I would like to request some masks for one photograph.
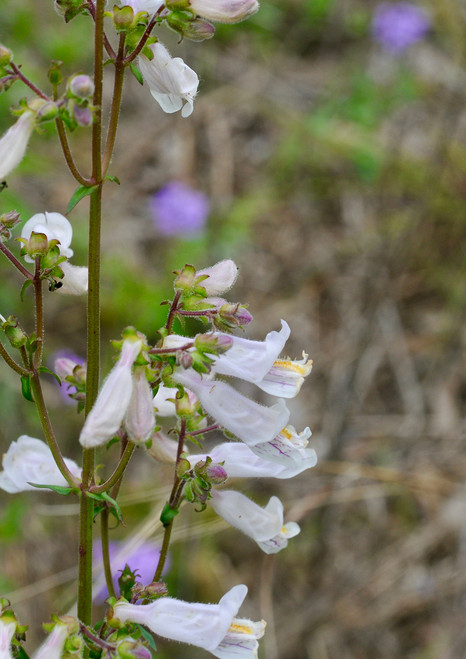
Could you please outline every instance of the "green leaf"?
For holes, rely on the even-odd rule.
[[[123,518],[120,507],[116,501],[109,494],[105,492],[97,494],[90,492],[86,492],[86,495],[90,498],[97,501],[101,504],[105,503],[109,503],[111,507],[110,510],[119,521],[123,524]],[[101,510],[96,510],[97,515]]]
[[[144,639],[148,641],[150,648],[153,652],[157,652],[157,649],[154,638],[150,632],[140,625],[136,623],[132,623],[139,629],[141,635]]]
[[[20,646],[15,650],[16,654],[15,655],[15,659],[29,659],[29,655],[25,652],[24,648]]]
[[[89,187],[82,185],[76,189],[69,202],[68,206],[66,210],[66,214],[70,212],[84,197],[89,195],[93,193],[99,186],[95,185]]]
[[[118,177],[111,175],[113,176],[106,176],[104,180],[108,180],[117,184],[120,185],[120,181],[118,178]]]
[[[35,402],[32,396],[31,387],[31,374],[29,374],[21,376],[21,384],[22,394],[25,399],[31,402]]]
[[[173,518],[179,513],[179,510],[172,508],[169,503],[166,503],[162,511],[160,518],[160,520],[164,526],[165,526],[170,523]]]
[[[67,486],[62,486],[42,484],[37,484],[30,482],[29,484],[35,488],[44,489],[49,489],[63,496],[69,495],[71,493],[79,491],[78,488],[74,488]]]
[[[132,73],[138,82],[142,85],[143,85],[143,78],[141,73],[137,67],[132,63],[130,65],[130,69]]]
[[[39,372],[45,372],[53,376],[56,380],[59,385],[63,384],[62,383],[61,380],[58,375],[48,368],[44,366],[40,366],[38,369]]]
[[[32,280],[27,278],[23,285],[20,292],[20,298],[23,303],[24,300],[24,293],[26,290],[28,286],[32,284]]]

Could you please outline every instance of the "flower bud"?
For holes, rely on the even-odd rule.
[[[74,104],[72,108],[72,113],[78,125],[85,127],[90,126],[93,122],[93,116],[92,111],[88,105],[82,106]]]
[[[18,320],[13,316],[11,315],[1,326],[11,344],[15,348],[21,348],[26,344],[28,337],[24,331],[19,324]]]
[[[213,464],[207,465],[206,472],[209,479],[212,484],[216,485],[224,483],[227,479],[228,475],[226,471],[221,464],[211,463]]]
[[[50,101],[43,104],[37,112],[36,114],[36,118],[39,123],[42,123],[53,120],[57,117],[58,113],[58,107],[54,102]]]
[[[52,85],[56,86],[62,83],[63,79],[63,75],[61,70],[62,62],[53,60],[49,68],[48,73],[48,79]]]
[[[152,653],[149,649],[137,641],[131,638],[127,638],[120,642],[117,647],[117,653],[115,656],[121,659],[151,659]]]
[[[214,26],[210,23],[202,19],[193,18],[191,12],[175,11],[170,13],[166,20],[167,24],[173,29],[185,37],[195,41],[202,41],[210,38],[214,36],[215,30]]]
[[[233,346],[233,338],[225,334],[219,335],[215,335],[211,333],[197,335],[194,342],[197,350],[202,353],[208,353],[218,355],[226,352]]]
[[[168,594],[168,590],[166,584],[162,582],[153,582],[144,588],[144,596],[150,598],[160,597]]]
[[[113,9],[113,23],[117,32],[120,33],[129,31],[134,29],[136,23],[135,19],[135,15],[132,7],[128,6],[119,7],[115,5]]]
[[[7,240],[11,238],[11,229],[15,227],[20,221],[20,213],[16,211],[10,211],[10,212],[0,215],[0,240],[2,239]]]
[[[182,476],[191,469],[191,466],[189,460],[184,457],[181,457],[178,461],[176,467],[176,472],[178,477]]]
[[[81,0],[54,0],[54,6],[56,13],[64,18],[66,23],[70,22],[74,18],[82,11],[82,4],[83,4]]]
[[[92,79],[88,75],[82,74],[77,74],[71,78],[68,82],[68,90],[72,95],[84,100],[92,97],[94,93],[94,84]]]
[[[29,239],[24,239],[24,245],[21,251],[23,255],[26,254],[32,259],[40,256],[44,256],[47,252],[49,245],[46,233],[33,232],[30,235]]]
[[[182,417],[189,417],[193,415],[197,412],[197,406],[198,400],[193,396],[189,396],[188,392],[184,392],[183,396],[180,398],[176,397],[175,399],[176,415]]]
[[[0,67],[5,67],[9,65],[13,58],[13,54],[12,51],[2,44],[0,44]]]

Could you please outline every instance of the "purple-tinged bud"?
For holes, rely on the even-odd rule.
[[[11,230],[13,228],[18,224],[20,220],[20,213],[15,210],[4,214],[0,215],[0,224]]]
[[[193,359],[192,355],[188,352],[184,351],[181,351],[177,352],[177,363],[186,369],[191,367],[193,363]]]
[[[182,33],[184,37],[197,42],[203,41],[209,39],[213,37],[215,33],[215,27],[208,21],[204,19],[200,18],[195,19],[190,21],[184,28]]]
[[[236,318],[241,326],[246,325],[252,322],[253,318],[252,314],[248,311],[246,307],[240,305],[235,315]]]
[[[146,586],[144,590],[145,596],[152,598],[164,596],[168,594],[167,585],[163,582],[153,582]]]
[[[122,659],[151,659],[152,653],[149,649],[137,641],[129,637],[118,643],[117,650],[115,657]]]
[[[87,75],[83,74],[79,74],[72,77],[68,82],[68,89],[71,94],[83,100],[87,99],[92,97],[94,92],[94,84],[92,79]]]
[[[93,122],[93,115],[91,110],[89,106],[84,106],[74,105],[73,110],[73,114],[76,121],[80,126],[85,127],[90,126]]]
[[[0,44],[0,67],[5,67],[9,65],[13,58],[13,54],[12,51],[2,44]]]
[[[54,102],[50,101],[43,104],[39,109],[36,114],[36,120],[40,123],[42,123],[54,120],[58,115],[59,110],[57,106]]]
[[[206,333],[197,335],[194,342],[197,350],[202,353],[206,352],[212,354],[222,354],[229,350],[233,344],[233,338],[227,335],[216,336],[212,333]]]
[[[207,465],[206,472],[209,479],[211,483],[216,485],[224,483],[228,477],[227,473],[221,464],[215,463]]]

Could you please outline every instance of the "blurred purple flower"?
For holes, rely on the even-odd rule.
[[[56,367],[55,362],[60,359],[67,359],[71,360],[77,364],[82,365],[86,363],[85,359],[69,350],[64,349],[53,354],[50,359],[50,368],[55,371]],[[60,390],[60,395],[64,403],[71,405],[77,403],[69,397],[69,394],[76,392],[76,388],[68,382],[63,379],[61,385],[54,379],[55,382]]]
[[[408,2],[399,2],[395,3],[383,2],[376,7],[374,13],[372,23],[372,33],[375,40],[380,43],[384,49],[394,54],[400,54],[410,46],[422,39],[430,27],[430,21],[426,12],[421,8],[415,4]]]
[[[119,593],[118,580],[126,564],[130,566],[131,570],[136,571],[137,575],[136,580],[146,585],[151,583],[157,566],[160,554],[160,547],[150,542],[146,542],[141,545],[134,551],[129,553],[125,551],[124,542],[112,541],[109,544],[110,558],[115,589],[117,594]],[[93,545],[93,561],[94,569],[101,568],[103,573],[102,550],[100,541],[95,541]],[[94,595],[94,600],[98,602],[103,602],[108,597],[108,593],[105,583]],[[167,565],[166,562],[164,571],[166,571]]]
[[[192,236],[201,232],[207,220],[210,205],[207,196],[203,193],[192,188],[181,182],[175,181],[168,183],[152,196],[150,203],[150,208],[155,226],[160,234],[165,236],[186,235]]]

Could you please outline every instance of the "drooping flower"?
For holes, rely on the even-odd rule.
[[[265,553],[270,554],[279,552],[287,546],[289,538],[293,537],[300,532],[300,526],[294,522],[283,523],[283,503],[276,497],[272,497],[264,509],[241,493],[231,490],[213,490],[210,502],[214,510],[231,525],[253,539]]]
[[[151,457],[165,464],[175,464],[177,459],[178,447],[178,442],[172,439],[162,432],[158,431],[151,436],[151,444],[147,451]]]
[[[239,442],[225,442],[214,447],[205,454],[192,454],[187,457],[192,466],[210,456],[214,463],[223,463],[223,467],[230,478],[271,478],[286,479],[291,478],[310,468],[314,467],[317,462],[317,457],[314,449],[303,449],[300,462],[294,462],[290,464],[284,464],[257,456],[251,447]]]
[[[78,366],[83,366],[85,363],[85,359],[69,350],[63,350],[55,353],[53,360],[53,367],[61,382],[58,386],[60,387],[60,394],[64,402],[68,404],[73,404],[73,400],[70,398],[70,394],[76,393],[76,387],[66,380],[66,378],[73,375],[74,369]]]
[[[152,390],[147,380],[144,366],[134,368],[133,375],[133,386],[132,393],[124,421],[126,430],[131,441],[137,444],[144,443],[150,438],[155,426],[155,415],[154,411]]]
[[[151,197],[150,208],[156,229],[161,235],[168,236],[192,237],[202,231],[206,223],[210,205],[207,196],[203,193],[177,181],[173,181],[167,184]]]
[[[45,641],[33,656],[32,659],[61,659],[63,650],[68,634],[68,628],[66,624],[62,623],[57,623]]]
[[[268,407],[263,406],[245,397],[230,386],[225,382],[205,379],[192,369],[183,370],[179,369],[172,376],[174,381],[187,387],[195,393],[205,411],[224,427],[250,446],[272,440],[288,422],[290,413],[283,400],[279,399],[275,405]]]
[[[150,15],[154,14],[163,4],[160,0],[121,0],[120,5],[123,6],[130,6],[135,13],[146,12]]]
[[[81,432],[79,440],[82,446],[86,448],[92,448],[100,445],[111,439],[119,430],[128,408],[133,389],[132,367],[142,347],[142,340],[124,339],[120,357],[103,384],[93,407],[87,417]]]
[[[27,109],[7,131],[0,140],[0,180],[5,179],[20,163],[24,157],[29,140],[34,129],[35,119],[35,113]]]
[[[13,656],[11,652],[11,642],[16,630],[17,622],[11,612],[7,611],[0,618],[0,659],[13,659]]]
[[[178,57],[172,58],[164,45],[158,42],[149,46],[153,54],[153,59],[149,60],[146,56],[142,55],[138,58],[139,67],[144,80],[148,84],[151,94],[161,107],[164,112],[171,113],[181,110],[181,116],[186,117],[190,116],[193,110],[193,105],[199,82],[197,74]]]
[[[66,217],[56,212],[45,212],[35,214],[23,225],[21,233],[21,238],[29,239],[32,232],[45,234],[49,240],[55,239],[59,241],[60,254],[68,258],[73,257],[73,251],[70,247],[73,233],[72,226]],[[30,263],[34,262],[31,257],[25,255],[25,260]]]
[[[415,4],[408,2],[399,2],[395,3],[383,2],[376,7],[373,17],[372,24],[372,31],[374,39],[383,46],[384,49],[394,54],[400,54],[413,44],[421,40],[430,28],[430,22],[427,13],[422,8]]]
[[[257,0],[190,0],[189,4],[192,11],[202,17],[215,22],[230,23],[236,23],[246,19],[258,11],[259,7]]]
[[[262,635],[265,623],[254,623],[250,621],[239,620],[234,617],[247,594],[247,586],[238,584],[225,594],[217,604],[190,603],[165,596],[147,605],[137,605],[119,601],[113,606],[114,617],[124,622],[129,621],[147,626],[154,633],[169,639],[186,643],[205,649],[215,656],[224,658],[238,656],[253,659],[257,654],[257,639]],[[241,650],[241,639],[250,644],[247,655],[242,652],[234,654],[235,649]]]
[[[79,295],[87,293],[88,289],[88,268],[84,266],[75,266],[67,262],[63,262],[60,266],[63,272],[64,276],[62,280],[62,286],[57,289],[59,293],[75,295]]]
[[[14,493],[31,490],[38,490],[29,483],[48,485],[67,486],[67,482],[57,467],[51,452],[46,443],[36,438],[21,435],[16,442],[12,442],[7,452],[3,457],[3,470],[0,474],[0,488],[9,493]],[[77,479],[81,479],[81,470],[73,460],[65,458],[65,462],[70,471]]]
[[[226,259],[216,263],[212,266],[197,271],[195,276],[207,276],[200,284],[206,290],[207,296],[218,296],[223,294],[229,290],[234,284],[238,275],[238,268],[232,259]]]
[[[157,566],[160,555],[160,547],[154,543],[146,541],[134,548],[131,541],[127,543],[115,541],[110,541],[109,546],[110,561],[113,581],[116,592],[118,592],[118,580],[123,569],[127,563],[131,569],[137,573],[137,581],[140,581],[143,585],[147,585],[151,583]],[[100,541],[96,541],[93,546],[93,560],[94,570],[99,570],[102,566],[102,549]],[[104,602],[109,595],[105,583],[102,583],[101,588],[98,584],[94,592],[94,600],[100,602]],[[169,564],[167,561],[165,570],[168,568]]]

